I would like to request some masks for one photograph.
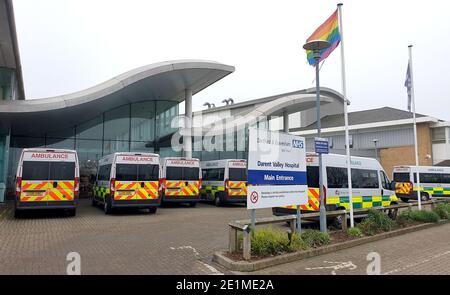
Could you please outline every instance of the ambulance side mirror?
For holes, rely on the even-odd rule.
[[[395,191],[395,183],[393,180],[391,183],[390,181],[389,188],[389,189]]]

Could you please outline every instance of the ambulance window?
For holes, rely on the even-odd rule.
[[[385,189],[389,189],[389,184],[390,182],[388,178],[384,172],[385,171],[380,171],[380,175],[382,184],[382,187]]]
[[[207,179],[205,180],[213,181],[217,181],[219,178],[219,169],[210,169],[206,171],[208,172],[207,173],[206,175]]]
[[[24,180],[48,180],[49,164],[49,162],[33,161],[24,161],[23,163],[22,178]]]
[[[208,174],[209,170],[203,169],[202,170],[202,179],[204,180],[208,180],[207,177],[208,179]]]
[[[169,180],[181,180],[182,178],[182,167],[167,167],[166,170],[166,179]]]
[[[116,167],[116,180],[123,181],[136,181],[137,179],[138,165],[132,164],[117,164]]]
[[[109,165],[100,166],[98,174],[98,180],[102,181],[109,180],[110,176],[111,168],[111,164]]]
[[[229,180],[234,181],[247,181],[247,172],[245,168],[229,168]]]
[[[420,182],[423,183],[441,183],[441,178],[440,174],[434,173],[420,173]]]
[[[410,174],[408,173],[397,173],[399,172],[393,174],[394,183],[395,182],[410,182]]]
[[[159,180],[159,165],[142,164],[138,164],[138,180],[143,181],[155,181]]]
[[[220,170],[219,168],[218,179],[219,181],[223,181],[225,176],[225,168],[221,168]]]
[[[353,169],[351,170],[352,174],[352,187],[355,188],[379,188],[379,182],[377,170],[361,169]]]
[[[183,180],[199,180],[199,168],[197,167],[184,167],[183,170]]]
[[[50,162],[50,168],[49,179],[52,180],[74,180],[75,178],[75,162]]]
[[[347,170],[346,168],[332,167],[328,167],[326,168],[327,178],[328,188],[348,188],[348,181]]]
[[[450,174],[442,174],[442,183],[446,183],[449,184],[450,182]]]
[[[307,166],[307,183],[308,187],[315,188],[319,188],[319,167],[317,166]]]

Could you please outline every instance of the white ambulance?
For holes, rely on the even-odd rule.
[[[150,213],[155,213],[160,203],[159,189],[160,173],[160,162],[159,155],[151,153],[133,153],[121,152],[105,156],[99,160],[99,165],[96,179],[93,190],[93,197],[92,202],[94,206],[101,204],[104,209],[105,214],[110,214],[114,208],[128,207],[149,209]]]
[[[201,198],[204,200],[213,201],[216,206],[219,206],[224,203],[237,203],[235,202],[245,203],[247,199],[247,161],[242,159],[222,159],[224,160],[201,161],[202,175],[202,179]]]
[[[367,208],[385,206],[396,204],[398,200],[393,190],[392,184],[382,166],[376,159],[363,157],[351,156],[352,198],[353,208]],[[347,158],[345,155],[333,154],[325,154],[322,156],[323,162],[322,169],[324,192],[326,208],[328,210],[350,209],[347,169]],[[303,211],[319,211],[320,207],[319,182],[319,176],[318,155],[314,153],[307,153],[306,157],[307,169],[308,203],[300,206]],[[274,215],[291,214],[295,214],[296,210],[296,206],[288,206],[284,207],[273,208]]]
[[[409,166],[406,165],[402,166],[395,166],[393,170],[393,180],[395,183],[395,190],[396,194],[402,201],[407,202],[411,199],[413,200],[417,200],[418,185],[417,178],[417,173],[419,173],[421,200],[424,201],[428,200],[433,197],[450,197],[450,167],[430,166]]]
[[[55,149],[29,148],[22,151],[17,168],[16,179],[15,216],[19,217],[22,210],[33,209],[67,209],[70,216],[75,216],[79,195],[79,166],[77,154],[75,150]]]
[[[200,198],[200,190],[202,178],[201,175],[200,161],[196,158],[168,157],[161,160],[162,182],[161,188],[162,194],[162,202],[173,202],[188,203],[191,207],[195,207]]]

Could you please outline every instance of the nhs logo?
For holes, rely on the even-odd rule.
[[[302,140],[293,139],[292,142],[292,147],[295,148],[303,149],[304,147],[304,141]]]

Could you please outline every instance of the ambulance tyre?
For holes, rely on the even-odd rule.
[[[409,199],[407,198],[399,198],[403,201],[401,202],[408,203],[409,201]]]
[[[427,194],[429,193],[421,193],[421,201],[429,201],[430,199],[429,195]]]
[[[155,214],[157,211],[157,207],[155,206],[149,208],[149,213],[151,214]]]
[[[389,211],[388,209],[388,217],[393,220],[396,220],[397,218],[397,216],[398,210],[394,209],[390,209]],[[392,202],[391,205],[397,205],[397,203],[396,202]]]
[[[22,213],[24,213],[20,210],[16,209],[14,211],[14,218],[19,219],[22,217]]]
[[[69,217],[73,217],[76,216],[76,209],[68,209],[67,213]]]
[[[195,201],[194,202],[190,202],[188,203],[190,208],[191,206],[192,208],[197,206],[197,202]]]
[[[112,211],[111,200],[109,196],[105,198],[104,207],[104,211],[106,215],[107,213],[107,215],[112,213]]]
[[[343,222],[347,222],[348,221],[341,216],[338,216],[332,219],[332,226],[339,229],[339,228],[343,228],[342,227]],[[339,208],[335,209],[337,210],[347,210],[343,207]]]
[[[93,207],[99,206],[98,205],[98,204],[95,198],[95,196],[93,196],[92,199],[92,203],[91,203]]]
[[[222,205],[221,194],[217,194],[214,199],[214,204],[216,207],[220,207]]]

